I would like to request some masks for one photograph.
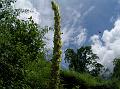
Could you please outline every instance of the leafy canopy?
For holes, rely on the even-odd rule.
[[[76,53],[73,49],[67,49],[65,52],[65,61],[69,63],[69,68],[74,70],[78,72],[87,72],[91,73],[91,74],[96,76],[97,75],[98,75],[102,67],[102,65],[98,63],[97,64],[97,59],[99,59],[97,55],[92,52],[91,47],[92,46],[84,46],[86,47],[81,47],[79,50],[78,48]]]
[[[17,15],[11,7],[12,0],[2,0],[4,1],[0,1],[0,39],[0,86],[1,88],[5,87],[7,89],[23,89],[23,87],[25,88],[26,86],[24,82],[25,72],[25,66],[29,65],[29,63],[35,60],[39,60],[40,58],[44,56],[44,44],[45,46],[43,39],[45,33],[45,29],[43,32],[43,29],[39,29],[38,25],[32,20],[32,17],[30,17],[27,21],[21,20],[17,18]]]

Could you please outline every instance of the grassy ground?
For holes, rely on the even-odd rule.
[[[84,73],[79,73],[72,71],[62,71],[61,74],[61,81],[62,79],[61,83],[62,83],[64,88],[67,89],[120,89],[120,81],[116,80],[118,79],[105,80],[101,79],[98,77],[94,77],[88,74]]]

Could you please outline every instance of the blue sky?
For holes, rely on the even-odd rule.
[[[91,45],[92,47],[93,52],[98,55],[100,59],[99,62],[103,64],[105,66],[112,70],[113,66],[112,62],[114,58],[119,57],[120,57],[120,0],[55,0],[59,3],[61,14],[61,28],[63,33],[62,37],[63,45],[63,52],[68,48],[72,48],[76,49],[81,47],[83,45]],[[15,8],[26,8],[32,10],[33,12],[25,14],[21,14],[20,17],[22,19],[26,19],[30,16],[32,16],[35,22],[42,26],[49,26],[53,27],[53,11],[52,13],[50,2],[52,0],[17,0],[16,5],[15,3]],[[46,36],[49,40],[45,41],[47,42],[47,47],[51,49],[52,49],[53,45],[53,31],[50,31]],[[64,58],[64,53],[63,56]]]
[[[103,31],[107,29],[111,29],[112,28],[114,23],[118,17],[120,12],[120,3],[119,5],[118,0],[69,0],[69,2],[66,0],[60,0],[59,3],[60,1],[61,11],[63,16],[66,15],[66,16],[71,15],[71,14],[75,9],[77,13],[75,14],[80,14],[81,16],[78,20],[76,24],[76,28],[80,25],[85,28],[87,29],[87,33],[90,33],[87,35],[88,39],[91,35],[98,34],[99,34],[99,32],[103,33]],[[66,10],[67,8],[71,9],[71,12]],[[66,20],[64,16],[64,18],[64,23]],[[75,17],[71,17],[68,19],[73,18]]]

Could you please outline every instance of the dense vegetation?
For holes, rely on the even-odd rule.
[[[46,48],[44,40],[44,36],[49,29],[39,27],[32,19],[32,17],[28,18],[27,22],[16,17],[20,14],[19,10],[14,9],[11,7],[11,3],[14,3],[14,0],[1,0],[0,3],[0,89],[120,89],[120,80],[119,82],[120,76],[120,59],[118,58],[115,59],[114,62],[115,67],[112,76],[108,79],[104,79],[101,75],[104,68],[104,66],[99,63],[97,63],[98,58],[96,54],[93,54],[93,53],[90,46],[86,46],[79,48],[75,53],[74,49],[67,49],[65,52],[65,61],[69,63],[69,69],[60,69],[61,55],[61,41],[60,34],[61,36],[60,27],[60,15],[58,7],[56,3],[52,1],[52,8],[55,14],[55,24],[54,31],[55,29],[54,38],[54,44],[53,57],[51,61],[47,61],[46,58]]]

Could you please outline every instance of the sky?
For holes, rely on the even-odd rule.
[[[108,68],[112,71],[114,66],[113,63],[112,64],[114,58],[120,57],[120,32],[120,0],[55,0],[59,3],[61,15],[61,28],[63,33],[62,37],[63,45],[63,52],[68,48],[72,48],[77,49],[81,47],[83,45],[91,45],[94,53],[97,54],[100,59],[99,62],[103,64],[104,66]],[[25,8],[29,9],[34,12],[25,14],[21,14],[19,18],[23,19],[27,19],[30,16],[32,16],[35,22],[39,24],[41,26],[48,26],[53,27],[54,22],[53,21],[53,11],[52,13],[50,2],[52,0],[17,0],[17,2],[15,4],[15,8],[20,8],[25,9]],[[45,41],[47,42],[47,47],[51,49],[52,49],[53,45],[53,31],[50,31],[46,34],[46,38],[47,36],[49,40]],[[64,58],[64,53],[63,56]],[[64,60],[63,63],[64,65]]]

